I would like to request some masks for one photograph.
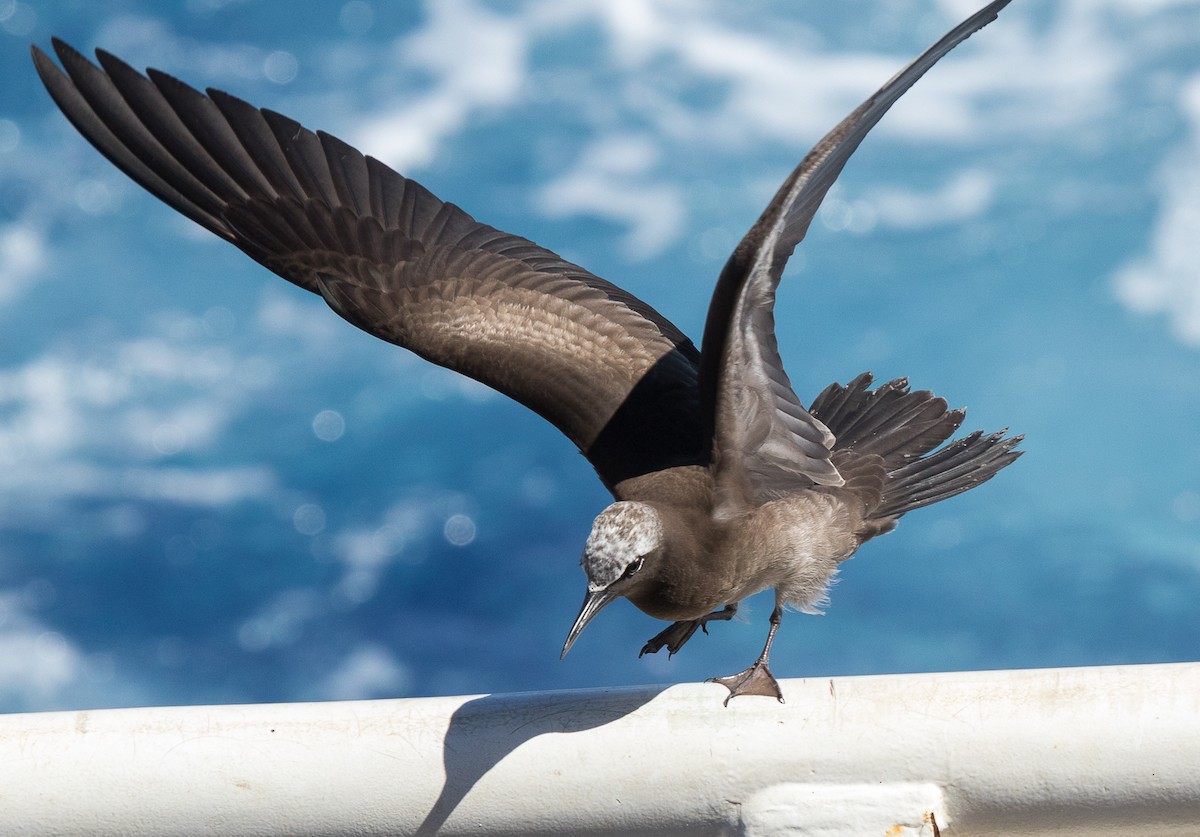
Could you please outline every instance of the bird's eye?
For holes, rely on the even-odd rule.
[[[642,567],[644,560],[643,558],[639,558],[627,567],[623,574],[623,578],[629,579],[636,574]]]

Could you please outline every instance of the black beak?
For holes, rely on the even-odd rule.
[[[582,631],[595,615],[609,603],[618,598],[618,594],[605,589],[596,591],[589,591],[585,598],[579,613],[570,631],[563,648],[560,659],[566,655]]]

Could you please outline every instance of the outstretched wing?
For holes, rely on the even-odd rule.
[[[880,118],[925,72],[954,47],[995,18],[1009,0],[996,0],[960,24],[870,97],[818,143],[785,182],[725,265],[709,308],[702,347],[701,384],[703,410],[718,456],[717,485],[724,503],[758,502],[802,484],[842,485],[843,480],[830,458],[835,437],[804,408],[792,389],[777,349],[773,312],[776,290],[787,260],[803,238],[823,198],[858,145]]]
[[[667,467],[704,461],[697,379],[698,354],[686,336],[643,301],[525,239],[496,230],[329,134],[309,131],[291,119],[210,88],[206,95],[159,71],[138,72],[108,53],[97,51],[100,68],[57,38],[53,45],[63,68],[34,46],[33,61],[50,94],[74,126],[114,164],[156,196],[293,283],[322,296],[336,312],[361,329],[499,390],[551,421],[579,447],[614,494],[623,480]]]

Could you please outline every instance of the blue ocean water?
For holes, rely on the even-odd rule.
[[[694,680],[743,668],[762,646],[770,598],[751,600],[744,620],[716,626],[673,659],[636,653],[663,626],[621,602],[593,622],[564,662],[557,656],[584,591],[577,559],[592,518],[609,500],[584,459],[550,426],[518,405],[365,334],[142,193],[80,139],[51,104],[31,68],[26,45],[58,37],[233,93],[344,137],[489,223],[527,236],[646,298],[698,341],[710,289],[725,257],[785,175],[819,136],[964,13],[959,4],[863,1],[804,11],[791,4],[582,4],[284,4],[275,0],[191,0],[176,7],[130,0],[105,4],[0,2],[0,496],[0,711],[131,705],[432,695]],[[1026,433],[1025,456],[985,487],[912,515],[845,565],[825,616],[787,615],[772,658],[778,676],[1197,660],[1200,655],[1200,444],[1200,278],[1193,257],[1200,219],[1200,5],[1119,1],[1015,3],[996,22],[950,55],[900,103],[858,152],[793,260],[776,309],[781,349],[802,399],[870,368],[882,379],[903,375],[969,409],[966,426]]]

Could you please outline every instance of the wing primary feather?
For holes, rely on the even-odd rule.
[[[272,132],[287,164],[296,178],[304,197],[322,199],[331,209],[339,205],[337,194],[326,162],[324,150],[315,135],[293,119],[269,109],[261,109],[262,117]]]
[[[275,195],[274,188],[255,164],[224,116],[213,101],[198,90],[164,73],[149,68],[147,75],[167,103],[197,142],[237,187],[233,193],[245,198],[255,195]]]
[[[211,211],[211,206],[198,205],[195,199],[181,192],[174,181],[160,173],[119,138],[94,109],[72,76],[62,70],[43,52],[35,46],[31,48],[36,70],[51,96],[70,121],[106,158],[138,183],[177,210],[208,229],[226,238],[219,219]],[[52,42],[56,53],[66,69],[74,68],[77,74],[86,75],[83,65],[98,73],[84,57],[64,42],[55,38]],[[130,140],[135,144],[139,141],[136,136]]]
[[[325,155],[326,164],[331,175],[338,202],[348,208],[357,215],[371,215],[372,205],[370,198],[370,183],[363,155],[351,146],[331,135],[319,130],[317,134]]]
[[[207,88],[206,93],[219,110],[256,167],[271,185],[273,194],[301,199],[306,198],[306,193],[298,181],[262,111],[242,99],[213,88]]]
[[[206,196],[205,204],[214,211],[228,201],[246,197],[246,193],[216,161],[208,150],[197,140],[192,131],[155,83],[104,50],[96,50],[97,58],[136,120],[141,123],[161,146],[170,161],[178,167],[180,181],[186,184],[186,193]]]

